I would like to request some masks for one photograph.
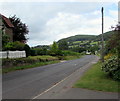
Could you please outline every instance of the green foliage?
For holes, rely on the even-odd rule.
[[[58,45],[59,49],[62,50],[68,50],[68,45],[67,41],[63,41],[65,40],[61,41],[60,41]]]
[[[120,61],[117,56],[111,56],[109,59],[104,62],[102,66],[102,70],[108,74],[109,76],[115,80],[116,80],[120,81],[120,68],[119,63]]]
[[[67,50],[62,52],[64,56],[75,56],[80,55],[80,53]]]
[[[39,59],[39,60],[44,62],[45,61],[51,61],[58,60],[58,57],[51,56],[47,55],[44,55],[40,56],[29,56],[30,59]]]
[[[114,31],[109,31],[103,34],[105,35],[103,36],[105,41],[108,41],[110,38],[114,33]],[[97,41],[101,41],[101,36],[102,34],[99,35],[93,40]]]
[[[51,47],[52,52],[53,51],[57,51],[58,50],[58,46],[56,42],[54,41]]]
[[[95,36],[97,35],[74,35],[76,36],[67,37],[69,38],[64,38],[58,41],[57,44],[58,42],[61,46],[59,46],[61,50],[64,50],[64,46],[66,45],[62,44],[62,46],[61,43],[66,42],[68,43],[68,50],[72,50],[72,51],[81,53],[81,52],[89,50],[90,51],[91,51],[94,55],[95,51],[99,51],[100,47],[99,46],[101,39],[101,35]],[[104,33],[104,38],[105,42],[109,40],[111,35],[115,32],[114,31],[111,31]],[[107,49],[106,52],[108,51]]]
[[[36,56],[37,54],[35,49],[32,49],[30,50],[31,56]]]
[[[18,41],[14,41],[16,42],[9,42],[5,45],[4,50],[12,50],[10,51],[20,50],[20,51],[24,50],[24,46],[25,44]]]
[[[2,33],[2,48],[4,51],[5,46],[10,40],[9,36],[5,34]]]
[[[48,53],[47,49],[45,48],[32,48],[31,51],[31,56],[42,55],[47,55]]]
[[[20,18],[17,18],[15,14],[14,16],[9,18],[13,25],[14,25],[13,32],[13,41],[17,41],[24,42],[24,44],[27,40],[26,35],[27,35],[29,31],[27,25],[26,24],[21,22]]]
[[[26,57],[30,56],[31,54],[31,53],[29,45],[25,44],[24,47],[24,49],[26,53]]]
[[[90,47],[90,49],[87,49],[94,54],[95,54],[95,51],[98,51],[99,47],[98,45],[93,45],[95,46]]]
[[[47,55],[47,49],[45,48],[38,48],[37,51],[37,55]]]
[[[113,31],[112,30],[113,33],[109,39],[106,46],[106,53],[110,53],[109,52],[113,53],[117,53],[119,58],[120,58],[120,22],[114,27],[112,27]]]
[[[83,47],[77,47],[79,46],[70,48],[71,51],[81,53],[87,49]]]
[[[20,66],[32,64],[41,62],[54,61],[59,59],[57,57],[47,56],[35,56],[33,57],[20,58],[8,59],[2,59],[2,64],[3,68],[9,68],[17,66]]]
[[[80,88],[84,88],[94,90],[104,91],[111,92],[118,92],[118,91],[120,92],[118,89],[118,87],[120,83],[119,81],[115,81],[107,76],[108,75],[101,70],[101,64],[102,66],[101,62],[99,62],[95,64],[86,72],[85,73],[80,79],[81,80],[78,80],[74,86],[75,87]]]
[[[48,52],[49,55],[56,56],[62,55],[62,51],[60,50],[59,49],[57,43],[54,41],[49,51]]]
[[[13,42],[9,42],[4,46],[4,50],[12,50],[13,48]]]
[[[93,35],[76,35],[74,36],[73,36],[59,40],[58,42],[63,41],[71,42],[78,41],[91,40],[92,40],[97,36]]]
[[[2,65],[3,69],[2,67],[2,72],[5,73],[12,71],[25,69],[30,68],[37,67],[49,64],[58,63],[59,61],[57,57],[47,56],[36,56],[32,57],[23,58],[9,59],[2,59]]]
[[[24,48],[25,44],[18,41],[14,41],[16,42],[13,42],[13,50],[20,50],[20,51],[24,50]]]

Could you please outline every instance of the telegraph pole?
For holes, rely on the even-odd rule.
[[[102,41],[101,54],[101,61],[104,62],[104,40],[103,36],[104,24],[104,19],[103,12],[104,8],[102,7],[101,11],[102,15],[102,34],[101,35]]]

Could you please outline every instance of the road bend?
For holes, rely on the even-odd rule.
[[[92,55],[86,55],[79,59],[66,61],[54,64],[52,64],[44,66],[34,68],[23,70],[16,71],[4,74],[3,73],[2,80],[2,98],[5,99],[30,99],[34,97],[48,89],[65,78],[70,75],[78,69],[83,67],[83,66],[87,64],[96,58],[96,56]]]

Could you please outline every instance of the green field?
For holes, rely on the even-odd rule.
[[[73,42],[73,44],[80,44],[82,42],[80,41],[77,41]]]
[[[79,79],[81,80],[78,80],[74,86],[76,88],[84,88],[88,89],[102,91],[113,92],[117,92],[119,91],[120,93],[120,88],[119,90],[118,86],[120,83],[120,82],[116,81],[113,80],[106,75],[101,69],[101,64],[99,61],[98,63],[93,65],[92,68],[91,68],[84,74],[82,78]]]
[[[99,43],[97,42],[91,42],[90,45],[97,45]]]

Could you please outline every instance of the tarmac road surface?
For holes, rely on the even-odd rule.
[[[2,82],[2,98],[5,99],[30,99],[34,98],[34,97],[48,89],[65,78],[67,77],[80,68],[85,67],[83,66],[89,63],[94,59],[97,57],[93,55],[86,55],[82,57],[82,58],[74,60],[66,61],[64,61],[60,63],[52,64],[35,68],[23,70],[12,72],[4,74],[3,73]]]

